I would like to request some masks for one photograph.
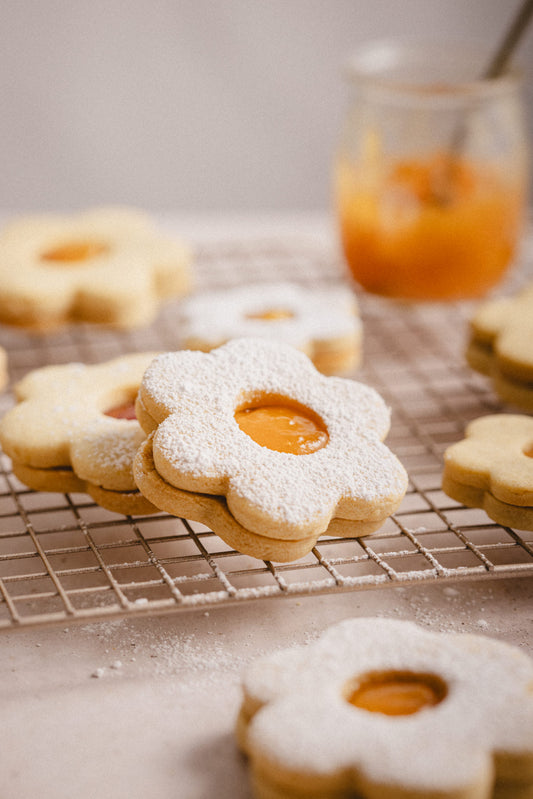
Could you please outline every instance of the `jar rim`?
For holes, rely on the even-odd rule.
[[[517,88],[521,76],[519,71],[513,68],[494,78],[481,77],[492,55],[485,41],[465,40],[434,41],[411,38],[372,39],[355,50],[346,62],[345,69],[349,81],[357,86],[390,94],[416,97],[417,101],[440,102],[445,103],[461,100],[470,101],[474,98],[513,91]]]

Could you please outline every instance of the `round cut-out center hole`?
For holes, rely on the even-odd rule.
[[[524,453],[527,457],[533,458],[533,442],[531,442],[525,447],[523,451]]]
[[[325,446],[329,439],[326,427],[320,417],[308,408],[286,402],[282,398],[278,400],[266,400],[241,409],[236,411],[235,418],[241,430],[260,445],[275,451],[299,455],[312,453]]]
[[[246,314],[246,318],[251,320],[268,321],[280,321],[293,318],[294,314],[287,309],[281,308],[271,308],[263,311],[250,313]]]
[[[41,260],[67,265],[74,264],[86,261],[94,257],[105,254],[110,250],[109,246],[103,242],[87,240],[71,240],[63,243],[49,249],[41,254]]]
[[[447,688],[445,682],[435,675],[409,672],[390,671],[369,674],[358,680],[354,688],[348,693],[347,701],[356,707],[375,713],[379,713],[391,716],[411,715],[423,709],[437,705],[444,699],[447,693]]]
[[[135,405],[134,399],[113,407],[103,412],[105,415],[111,417],[121,419],[132,420],[136,420]]]

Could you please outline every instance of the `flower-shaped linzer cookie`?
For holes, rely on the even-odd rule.
[[[310,357],[317,369],[325,374],[344,374],[357,367],[361,359],[362,325],[354,292],[346,285],[309,286],[286,282],[250,284],[198,293],[186,299],[181,307],[184,347],[209,351],[233,338],[248,337],[272,338],[283,341],[306,353]]]
[[[306,541],[306,552],[335,519],[352,521],[352,536],[361,524],[365,533],[377,528],[397,508],[406,490],[407,476],[399,461],[382,442],[390,426],[389,411],[375,390],[350,380],[320,374],[305,355],[287,344],[263,339],[236,339],[209,353],[186,351],[163,354],[155,358],[143,377],[136,406],[138,419],[146,432],[155,431],[134,462],[134,477],[142,493],[161,509],[182,516],[195,511],[187,501],[194,497],[203,509],[208,496],[224,496],[229,514],[244,530],[264,540]],[[252,555],[258,552],[246,543],[236,547]],[[225,531],[213,528],[224,539]],[[205,517],[188,517],[205,522]]]
[[[525,415],[495,414],[479,418],[468,425],[465,432],[465,439],[450,446],[444,454],[443,490],[451,497],[467,506],[483,508],[492,519],[500,524],[533,531],[533,418]]]
[[[18,326],[37,332],[46,332],[75,321],[106,324],[118,328],[131,328],[148,324],[154,318],[163,299],[185,294],[190,284],[190,254],[184,244],[159,233],[148,216],[134,209],[102,208],[71,216],[47,215],[25,218],[11,222],[0,234],[0,322]]]
[[[237,738],[242,749],[249,755],[254,795],[258,799],[290,799],[299,797],[382,799],[488,799],[493,796],[527,797],[533,786],[533,661],[515,647],[480,636],[432,633],[410,622],[378,618],[349,619],[327,630],[314,644],[280,651],[253,664],[244,675],[244,699],[237,725]]]
[[[25,484],[35,490],[59,492],[87,492],[101,506],[118,513],[133,514],[155,513],[157,509],[140,494],[133,479],[132,464],[135,453],[145,437],[135,417],[134,402],[142,374],[156,353],[141,353],[124,356],[101,364],[87,365],[76,363],[44,367],[30,372],[14,387],[18,403],[0,420],[0,442],[4,451],[11,459],[14,474]]]

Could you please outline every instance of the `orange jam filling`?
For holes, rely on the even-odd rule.
[[[524,450],[524,454],[528,457],[529,457],[533,458],[533,443],[530,443]]]
[[[293,313],[286,309],[279,308],[275,309],[271,309],[260,312],[246,314],[246,319],[266,321],[278,321],[293,318]]]
[[[326,445],[329,439],[325,425],[318,416],[308,409],[301,406],[285,404],[278,402],[266,400],[264,404],[253,405],[236,411],[235,418],[241,430],[260,445],[275,451],[299,455],[313,453]]]
[[[342,243],[347,264],[354,278],[363,288],[380,295],[409,299],[457,299],[481,296],[501,279],[513,257],[522,224],[525,191],[523,178],[498,173],[490,167],[476,164],[441,153],[426,158],[402,160],[389,165],[380,158],[377,162],[339,163],[336,176],[336,198]]]
[[[354,706],[371,712],[394,716],[412,715],[424,708],[435,706],[445,698],[447,691],[445,683],[434,675],[391,671],[371,674],[359,681],[356,688],[347,697],[347,701]]]
[[[94,241],[73,240],[47,250],[41,254],[41,260],[61,263],[67,265],[88,260],[99,255],[109,252],[109,246],[105,243]]]
[[[134,420],[136,419],[135,406],[135,402],[131,400],[107,410],[103,413],[107,416],[119,419]]]

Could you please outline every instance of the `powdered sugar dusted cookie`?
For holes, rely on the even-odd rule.
[[[322,376],[304,354],[285,344],[264,339],[236,339],[209,353],[186,351],[162,354],[154,359],[143,377],[136,405],[138,419],[147,433],[154,433],[134,460],[134,477],[142,493],[164,511],[208,523],[224,539],[226,532],[209,513],[210,496],[223,497],[226,517],[238,523],[231,545],[248,554],[264,557],[254,543],[296,542],[307,552],[336,519],[346,535],[361,535],[377,529],[399,504],[406,490],[407,476],[403,467],[382,441],[389,429],[390,413],[375,390],[348,379]],[[293,559],[288,547],[281,546],[273,560]],[[242,529],[249,536],[236,540]]]
[[[190,297],[182,304],[184,343],[187,348],[208,351],[225,343],[232,338],[247,337],[271,338],[283,341],[306,353],[320,371],[326,374],[341,374],[357,368],[361,360],[362,326],[354,293],[347,286],[339,285],[319,288],[289,283],[261,283],[209,291]]]
[[[244,675],[244,698],[237,727],[239,745],[249,755],[254,795],[257,799],[284,799],[360,797],[364,799],[488,799],[492,797],[526,797],[533,786],[533,661],[516,648],[481,636],[431,633],[409,622],[379,618],[349,619],[329,629],[314,644],[280,651],[255,663]]]
[[[45,215],[20,219],[9,224],[0,235],[0,322],[23,327],[38,332],[45,332],[59,327],[70,321],[82,321],[106,324],[120,328],[130,328],[147,324],[154,318],[163,299],[184,294],[190,287],[190,252],[184,244],[159,234],[148,215],[131,209],[101,208],[73,216]]]
[[[533,338],[533,285],[530,285],[514,297],[501,298],[482,304],[470,322],[470,338],[466,353],[467,360],[470,366],[478,371],[491,377],[494,389],[502,400],[528,411],[533,411],[533,351],[531,345]]]
[[[521,529],[533,530],[533,418],[524,415],[504,414],[494,414],[477,419],[468,425],[465,432],[465,439],[450,446],[444,454],[443,490],[454,499],[468,506],[483,508],[492,519],[500,524]]]
[[[98,365],[70,364],[44,367],[29,373],[14,387],[18,403],[0,420],[0,444],[12,461],[13,472],[23,483],[36,490],[63,492],[88,492],[102,507],[121,513],[142,514],[155,512],[156,508],[140,494],[133,479],[132,470],[133,457],[145,436],[135,417],[134,401],[143,372],[154,356],[153,352],[124,356]]]

